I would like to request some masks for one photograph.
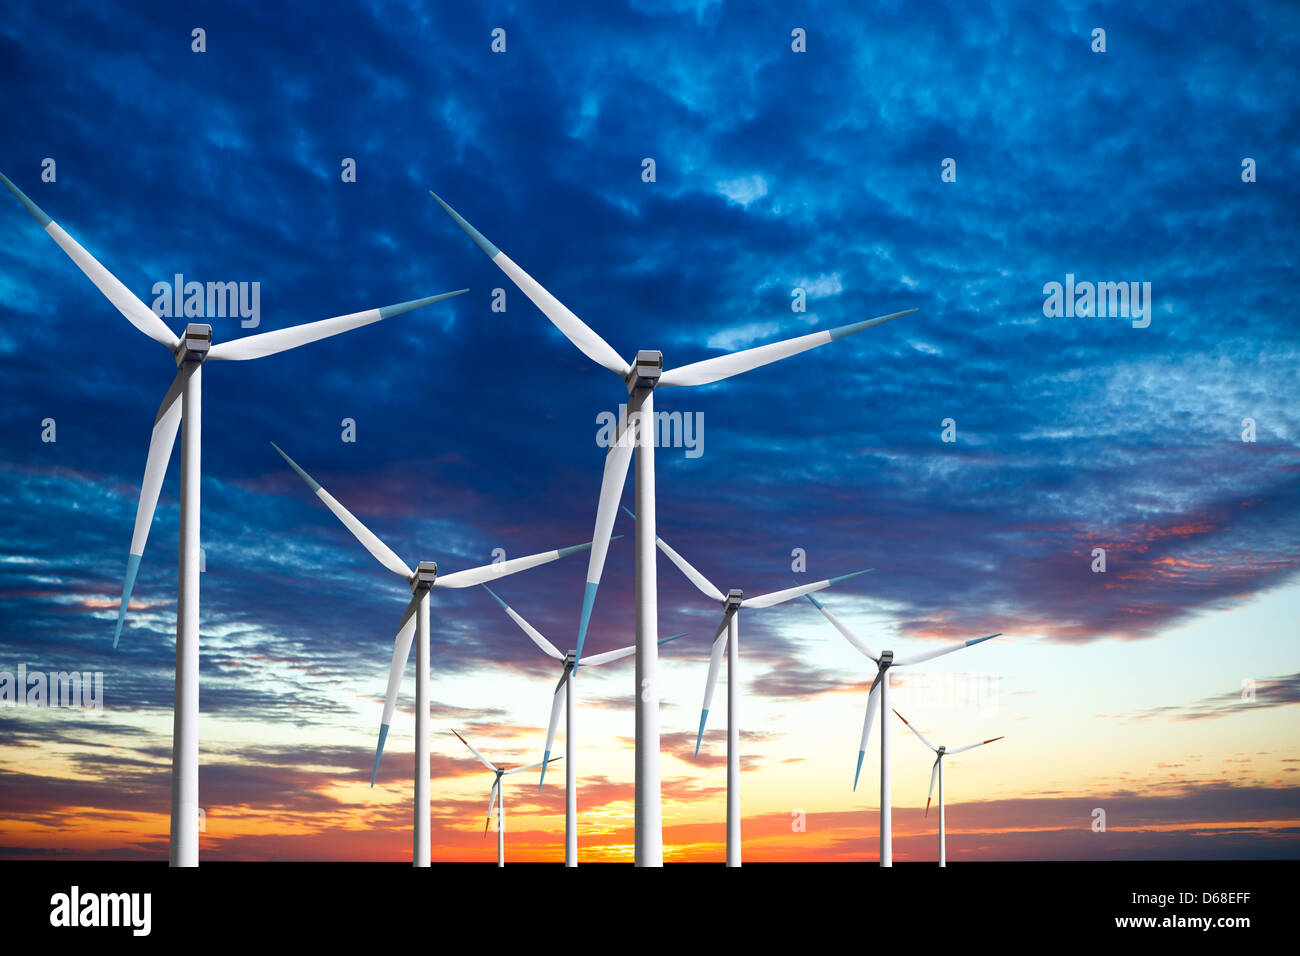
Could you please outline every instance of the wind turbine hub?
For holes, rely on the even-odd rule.
[[[729,611],[734,611],[740,608],[743,598],[743,590],[734,588],[729,590],[724,603],[725,609]]]
[[[662,373],[662,353],[656,350],[639,350],[633,363],[627,379],[629,395],[639,390],[649,390],[655,388]]]
[[[565,654],[564,666],[571,669],[576,663],[577,659],[577,654],[576,650],[570,650]]]
[[[201,363],[207,356],[212,344],[211,337],[211,325],[192,323],[187,325],[176,351],[176,359],[178,367],[186,362]]]
[[[427,589],[433,586],[437,576],[437,563],[432,561],[421,561],[418,565],[412,583],[412,590]]]
[[[893,664],[894,652],[891,650],[884,650],[879,659],[879,668],[882,672]]]
[[[939,757],[943,756],[946,750],[946,745],[940,745],[936,752]]]

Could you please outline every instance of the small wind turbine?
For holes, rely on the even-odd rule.
[[[714,636],[695,753],[697,757],[716,685],[723,650],[727,652],[728,664],[727,712],[728,716],[727,773],[727,825],[726,866],[737,867],[742,865],[741,818],[740,812],[739,711],[740,682],[739,669],[739,609],[744,608],[766,608],[821,590],[874,569],[860,571],[771,593],[745,598],[742,589],[732,589],[725,594],[658,536],[656,541],[659,548],[697,589],[722,605],[724,614]],[[624,507],[623,511],[635,520],[635,515]]]
[[[878,655],[854,634],[812,595],[806,595],[808,599],[856,649],[875,663],[877,671],[869,692],[853,788],[856,789],[876,709],[888,707],[889,672],[892,668],[918,664],[1000,636],[1001,632],[979,638],[947,645],[902,658],[895,658],[893,650],[887,650]],[[881,732],[880,815],[880,866],[892,866],[892,817],[890,766],[890,737],[888,721],[882,721]]]
[[[490,801],[484,833],[486,835],[494,807],[498,812],[498,867],[504,866],[504,800],[502,786],[503,777],[539,767],[545,768],[547,760],[507,769],[503,766],[496,766],[489,761],[457,731],[451,731],[468,747],[475,756],[487,769],[496,775],[490,790]],[[557,757],[553,760],[559,760],[564,758]]]
[[[606,455],[577,641],[578,666],[582,661],[583,647],[615,517],[634,447],[636,451],[636,599],[635,863],[639,866],[662,866],[662,832],[657,651],[657,599],[655,553],[655,435],[654,390],[661,386],[700,386],[710,384],[857,333],[918,310],[910,309],[664,370],[661,351],[640,349],[630,364],[586,324],[430,190],[434,199],[570,342],[595,363],[618,375],[628,390],[629,420]]]
[[[179,339],[159,317],[25,195],[13,182],[0,173],[0,179],[66,254],[135,328],[171,351],[178,369],[159,409],[152,431],[114,638],[117,647],[168,463],[182,422],[177,626],[169,861],[172,866],[197,866],[199,821],[198,778],[199,601],[201,429],[201,373],[204,360],[243,360],[259,358],[307,344],[467,292],[462,290],[244,337],[213,345],[210,325],[189,323]]]
[[[588,543],[513,559],[440,576],[435,561],[420,561],[414,571],[384,543],[272,442],[274,448],[363,546],[386,568],[405,579],[414,593],[401,618],[393,650],[371,784],[373,788],[387,735],[389,731],[404,670],[407,663],[413,638],[417,637],[416,675],[413,866],[430,865],[430,754],[429,745],[430,695],[430,625],[429,592],[432,588],[462,588],[480,584],[546,563],[590,547]]]
[[[939,857],[938,866],[946,867],[946,845],[943,761],[944,756],[958,753],[991,743],[1004,738],[1000,736],[951,750],[941,745],[937,747],[931,742],[895,710],[893,711],[916,736],[920,741],[936,754],[936,759],[933,765],[925,812],[927,816],[937,777],[939,797],[938,811],[939,815]]]
[[[539,782],[540,791],[550,757],[557,728],[560,709],[563,702],[566,718],[566,826],[565,867],[577,867],[577,848],[575,742],[576,704],[573,677],[577,661],[576,650],[563,654],[542,634],[484,584],[485,589],[544,654],[562,663],[562,673],[554,692]],[[582,662],[584,666],[601,665],[625,658],[635,653],[637,646],[633,645],[616,650],[587,657]],[[658,640],[660,645],[687,635],[680,634]]]

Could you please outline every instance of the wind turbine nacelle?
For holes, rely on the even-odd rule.
[[[894,652],[891,650],[884,650],[879,659],[879,667],[882,669],[886,668],[892,665],[894,656]]]
[[[732,589],[729,590],[725,600],[725,608],[729,611],[733,611],[740,608],[743,598],[743,589]]]
[[[656,350],[640,350],[637,354],[628,377],[627,383],[630,394],[639,389],[654,389],[662,373],[662,353]]]
[[[413,581],[413,587],[432,587],[437,576],[437,566],[436,562],[430,561],[420,561],[417,567]]]
[[[211,325],[191,323],[186,328],[182,336],[176,352],[178,366],[185,362],[202,362],[211,348]]]

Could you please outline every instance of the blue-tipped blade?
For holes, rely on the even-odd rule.
[[[377,776],[378,769],[384,746],[390,725],[386,724],[381,724],[380,732],[372,777],[371,787],[374,787]]]
[[[482,586],[497,602],[503,609],[509,609],[507,604],[498,596],[484,583]]]
[[[1001,636],[1001,632],[995,634],[971,640],[965,642],[965,646],[970,646]]]
[[[547,749],[544,753],[544,760],[541,768],[541,772],[539,780],[539,791],[541,790],[548,764],[549,764],[551,751]]]
[[[865,751],[860,751],[858,756],[853,788],[855,792],[857,786],[861,768],[865,754]]]
[[[381,319],[385,319],[418,308],[466,293],[470,289],[462,289],[451,292],[381,307],[379,311]]]
[[[117,620],[113,644],[114,648],[117,648],[125,617],[138,572],[142,556],[135,554],[129,554],[127,567],[122,597]]]
[[[321,487],[315,480],[302,469],[281,449],[272,441],[271,445],[284,459],[302,479],[306,482],[313,492],[318,492]]]
[[[558,557],[564,557],[579,552],[587,550],[591,548],[593,542],[585,542],[587,543],[557,549]],[[619,540],[623,535],[611,536],[610,541]]]
[[[0,172],[0,179],[4,184],[24,206],[43,228],[48,226],[52,220],[11,181]]]
[[[695,750],[695,756],[697,759],[705,726],[707,720],[708,710],[704,709],[702,711],[697,739],[697,744]]]
[[[574,669],[576,673],[577,662],[581,660],[585,640],[598,587],[598,583],[588,581],[585,586],[576,651]]]
[[[476,229],[470,224],[430,189],[429,193],[442,207],[466,232],[489,257],[494,259],[501,251],[489,241]]]
[[[689,635],[689,631],[669,637],[661,638],[658,640],[658,644],[662,645],[669,642]]]
[[[876,569],[872,568],[850,573],[829,579],[829,586],[833,586],[838,583],[843,581],[848,580],[866,573],[870,573]]]
[[[882,324],[897,318],[916,312],[919,308],[912,308],[899,312],[861,321],[829,330],[830,339],[833,341]]]

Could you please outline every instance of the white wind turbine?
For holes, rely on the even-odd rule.
[[[932,650],[896,659],[891,649],[877,654],[853,633],[812,595],[806,595],[808,599],[856,649],[875,663],[877,671],[869,692],[853,788],[856,789],[876,709],[888,707],[889,672],[892,668],[918,664],[1000,636],[1001,632],[983,637],[946,645]],[[880,866],[892,866],[892,814],[890,768],[890,742],[889,721],[881,722],[880,818]]]
[[[745,598],[743,589],[732,589],[725,594],[658,536],[657,546],[701,593],[723,605],[723,616],[714,636],[695,752],[697,757],[716,685],[723,651],[727,653],[728,680],[727,695],[728,732],[727,753],[727,823],[726,866],[742,866],[741,818],[740,807],[739,714],[740,681],[739,670],[739,609],[744,608],[768,608],[823,589],[873,570],[868,569],[775,592]],[[625,512],[635,520],[635,515],[625,508]]]
[[[939,796],[939,857],[938,866],[946,867],[946,845],[943,761],[944,756],[959,753],[1003,739],[1003,735],[958,748],[948,750],[944,745],[935,746],[896,710],[893,711],[916,736],[920,741],[936,754],[936,759],[933,765],[925,812],[927,816],[934,790],[937,776]]]
[[[661,351],[639,350],[631,363],[625,362],[610,345],[431,191],[431,195],[568,340],[591,360],[619,376],[629,392],[629,423],[606,455],[577,642],[579,664],[622,488],[636,447],[636,623],[635,864],[641,866],[662,866],[662,844],[657,646],[657,615],[654,456],[655,441],[654,390],[661,386],[700,386],[710,384],[862,331],[918,310],[911,309],[720,356],[664,371]],[[639,420],[650,426],[632,429]]]
[[[198,772],[199,600],[201,433],[201,373],[204,360],[244,360],[264,357],[353,329],[469,291],[467,289],[248,336],[213,345],[210,325],[189,323],[179,339],[159,317],[25,195],[13,182],[0,173],[0,179],[64,252],[134,327],[172,352],[178,370],[156,416],[149,448],[114,637],[117,646],[178,429],[183,421],[181,444],[181,478],[176,656],[169,859],[172,866],[198,866]]]
[[[543,653],[562,664],[562,674],[553,694],[553,698],[539,782],[540,791],[550,756],[557,728],[560,709],[563,703],[566,717],[566,823],[565,866],[577,867],[577,846],[575,745],[576,704],[573,677],[577,662],[576,650],[563,654],[545,637],[485,584],[485,589]],[[637,647],[634,645],[587,657],[582,662],[584,666],[602,665],[628,657],[635,653]],[[659,645],[684,637],[685,633],[659,639]]]
[[[414,594],[402,615],[394,645],[371,784],[373,788],[413,639],[417,637],[414,784],[413,866],[430,865],[430,625],[429,592],[432,588],[461,588],[473,586],[547,563],[590,547],[590,543],[544,552],[439,576],[435,561],[420,561],[414,571],[385,544],[272,442],[276,450],[338,519],[383,566],[406,580]]]
[[[491,821],[493,809],[497,809],[498,819],[498,867],[504,866],[504,799],[501,781],[503,777],[539,767],[545,768],[546,763],[554,761],[545,760],[530,764],[507,769],[503,766],[494,765],[489,761],[457,731],[451,731],[469,748],[474,755],[487,769],[496,775],[490,790],[490,802],[484,832],[485,836]],[[564,758],[557,757],[553,760],[559,760]]]

